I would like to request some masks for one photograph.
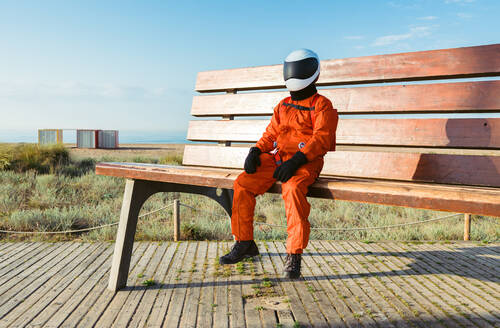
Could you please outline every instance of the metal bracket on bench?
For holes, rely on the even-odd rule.
[[[197,194],[206,196],[214,200],[219,203],[230,217],[232,213],[233,190],[212,187],[178,184],[161,182],[144,180],[133,180],[127,179],[125,189],[121,211],[113,258],[108,287],[109,290],[116,291],[124,287],[127,280],[134,239],[139,213],[142,206],[147,199],[154,194],[160,192],[181,192]]]

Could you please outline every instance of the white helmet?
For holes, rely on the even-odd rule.
[[[287,56],[284,62],[284,68],[283,73],[286,87],[290,91],[298,91],[304,89],[316,80],[320,72],[320,63],[318,55],[314,52],[308,49],[300,49],[292,52]]]

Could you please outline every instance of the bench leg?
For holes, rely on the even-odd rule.
[[[145,201],[152,195],[158,192],[181,192],[204,195],[214,200],[219,203],[230,217],[233,197],[233,190],[229,189],[220,189],[221,192],[217,192],[217,188],[212,187],[176,184],[153,181],[141,180],[133,180],[127,179],[125,189],[116,240],[108,286],[108,290],[116,291],[126,286],[137,223],[140,210]]]
[[[124,287],[127,281],[135,233],[140,209],[147,198],[152,194],[150,189],[147,186],[147,181],[137,180],[131,180],[127,179],[125,189],[121,211],[115,246],[109,280],[108,289],[112,291],[116,291]]]

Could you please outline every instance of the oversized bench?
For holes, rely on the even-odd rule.
[[[336,86],[318,91],[331,99],[340,116],[337,134],[337,152],[327,153],[321,177],[309,188],[309,196],[316,197],[465,213],[465,240],[470,228],[470,214],[500,217],[500,103],[500,80],[470,78],[500,76],[500,44],[482,46],[321,61],[320,86]],[[216,143],[212,145],[187,144],[184,149],[183,166],[174,166],[127,163],[99,163],[96,167],[97,174],[127,178],[108,289],[115,290],[125,287],[139,211],[148,197],[157,192],[184,192],[205,195],[217,201],[230,216],[231,212],[233,182],[240,172],[250,145],[258,140],[267,125],[275,104],[288,95],[287,91],[240,92],[250,90],[283,89],[282,65],[202,72],[197,76],[196,91],[211,95],[195,95],[190,113],[196,117],[222,117],[214,120],[194,120],[189,123],[187,140]],[[430,80],[448,80],[469,78],[458,82],[431,83]],[[281,188],[278,182],[268,192],[279,193]],[[263,119],[240,119],[252,116],[267,116]],[[452,114],[468,114],[451,119]],[[485,118],[487,112],[498,118]],[[377,84],[373,86],[353,86],[360,84]]]

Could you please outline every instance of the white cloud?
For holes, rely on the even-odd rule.
[[[372,46],[384,46],[388,45],[393,44],[400,41],[405,40],[427,36],[431,34],[430,27],[426,26],[422,26],[418,27],[411,27],[409,33],[388,35],[376,38],[372,44]]]
[[[359,40],[364,39],[364,36],[354,35],[352,36],[344,36],[344,39],[349,40]]]
[[[437,16],[422,16],[424,17],[419,17],[416,19],[423,20],[434,20],[438,18]]]

